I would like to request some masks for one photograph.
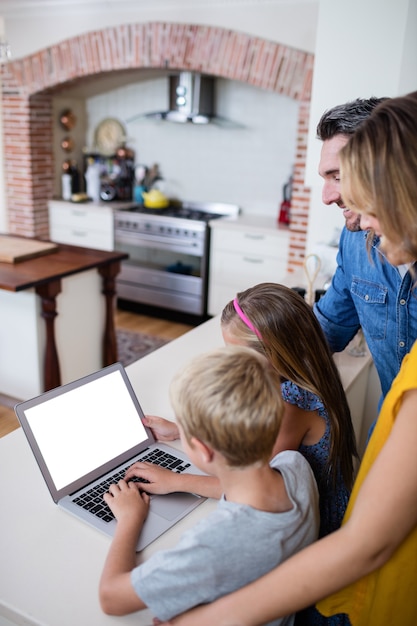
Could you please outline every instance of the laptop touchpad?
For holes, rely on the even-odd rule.
[[[184,514],[184,508],[193,504],[197,500],[201,498],[193,494],[175,492],[177,493],[168,494],[160,496],[156,495],[151,497],[151,504],[150,508],[152,512],[168,520],[172,520],[179,516]]]

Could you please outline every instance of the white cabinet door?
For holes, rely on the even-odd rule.
[[[223,229],[215,228],[212,234],[212,249],[233,252],[240,252],[249,255],[256,254],[254,255],[278,256],[280,241],[286,241],[286,238],[279,237],[267,233],[254,231]]]
[[[112,207],[92,205],[76,205],[68,202],[56,201],[52,201],[48,203],[49,209],[49,217],[50,237],[52,241],[74,245],[105,250],[114,250],[114,237],[113,214]]]
[[[213,315],[220,314],[223,308],[237,293],[262,282],[279,282],[283,280],[286,274],[288,250],[288,233],[276,232],[270,234],[266,232],[253,232],[240,229],[233,230],[229,227],[224,229],[220,228],[213,229],[211,242],[208,302],[208,314]]]

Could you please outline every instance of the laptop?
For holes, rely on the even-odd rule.
[[[156,442],[151,432],[142,422],[143,412],[124,368],[120,363],[116,363],[75,381],[46,392],[37,397],[17,404],[15,411],[53,500],[57,505],[110,536],[114,534],[117,522],[102,497],[110,484],[123,478],[126,469],[137,460],[149,460],[167,467],[174,466],[172,471],[203,474],[198,468],[191,463],[183,452],[165,444]],[[175,493],[164,495],[151,496],[150,508],[137,547],[139,552],[203,502],[205,498],[190,493]]]

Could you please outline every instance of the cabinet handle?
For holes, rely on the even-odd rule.
[[[85,211],[73,209],[72,211],[72,215],[79,217],[83,217],[87,216],[87,212]]]
[[[74,231],[73,229],[72,234],[75,236],[80,237],[84,237],[88,234],[87,233],[86,231]]]
[[[246,262],[260,264],[261,264],[265,261],[262,259],[256,259],[247,257],[243,257],[243,261]]]
[[[244,233],[244,237],[247,238],[254,240],[262,240],[266,237],[264,235],[260,234],[256,234]]]

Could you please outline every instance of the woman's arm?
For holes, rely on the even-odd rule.
[[[213,626],[256,626],[299,610],[316,602],[343,588],[386,563],[393,553],[417,524],[417,464],[414,459],[417,446],[417,389],[404,394],[402,405],[388,440],[375,461],[360,490],[350,518],[342,528],[313,544],[250,585],[211,604],[203,606],[174,619],[170,623],[179,626]]]

